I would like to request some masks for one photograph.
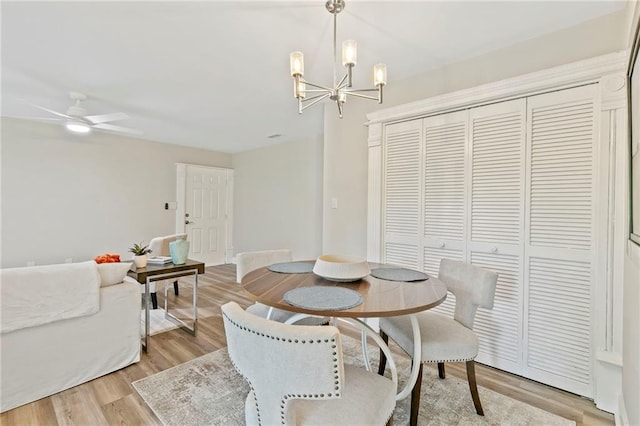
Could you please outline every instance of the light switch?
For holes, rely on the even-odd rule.
[[[331,199],[331,208],[333,209],[337,209],[338,207],[338,201],[335,197]]]

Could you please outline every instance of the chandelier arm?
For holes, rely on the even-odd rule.
[[[347,82],[345,83],[348,77],[348,74],[345,74],[337,85],[336,87],[337,89],[341,89],[345,87],[349,87],[349,83]]]
[[[305,80],[300,80],[307,85],[321,89],[323,89],[329,92],[331,92],[334,90],[331,88],[327,87],[313,83],[310,82]]]
[[[378,101],[378,97],[370,96],[371,95],[366,95],[355,92],[344,92],[348,95],[349,95],[366,99],[374,100]]]
[[[326,93],[329,91],[326,89],[305,89],[305,93]]]
[[[368,89],[348,89],[342,91],[350,94],[363,92],[368,92],[379,91],[379,89],[377,88],[370,88]]]
[[[311,102],[305,105],[302,105],[301,110],[302,111],[314,105],[322,100],[326,98],[330,95],[328,92],[327,94],[319,96]]]
[[[343,107],[342,109],[343,104],[341,102],[337,102],[338,114],[339,112],[339,118],[343,118]]]
[[[307,98],[303,98],[302,101],[304,103],[310,101],[312,101],[316,99],[321,97],[325,97],[330,95],[330,93],[326,93],[323,95],[317,95]]]

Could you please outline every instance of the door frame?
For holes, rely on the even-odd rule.
[[[175,228],[175,233],[186,233],[185,221],[186,205],[186,178],[189,167],[193,168],[206,169],[225,172],[226,179],[225,222],[225,263],[231,263],[232,257],[234,252],[233,247],[233,197],[234,189],[233,185],[234,179],[234,169],[184,163],[176,163],[176,205]]]

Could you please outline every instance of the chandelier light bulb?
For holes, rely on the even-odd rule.
[[[350,65],[355,66],[357,61],[357,42],[354,40],[344,40],[342,47],[342,58],[343,66],[348,66]]]
[[[303,53],[299,51],[295,51],[290,54],[290,68],[292,77],[299,76],[303,76],[304,72],[304,62]]]
[[[381,85],[385,85],[387,81],[387,69],[386,64],[376,64],[374,67],[374,85],[377,86]]]

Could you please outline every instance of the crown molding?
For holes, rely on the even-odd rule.
[[[488,103],[494,101],[527,96],[552,90],[557,90],[567,87],[597,82],[604,75],[623,72],[624,74],[629,52],[625,50],[563,65],[540,71],[530,73],[515,77],[433,97],[372,112],[367,115],[367,125],[380,122],[386,122],[410,119],[415,117],[431,115],[462,108],[466,108]]]

